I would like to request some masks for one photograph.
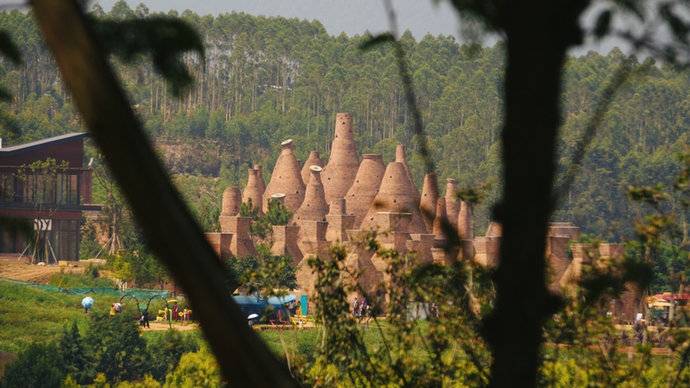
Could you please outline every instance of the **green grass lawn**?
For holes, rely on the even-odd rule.
[[[76,321],[81,331],[85,331],[88,326],[88,318],[79,304],[84,295],[73,295],[47,290],[30,285],[3,280],[0,280],[0,352],[18,353],[33,342],[42,342],[58,339],[64,327]],[[319,331],[315,329],[300,330],[262,331],[259,334],[276,354],[284,355],[286,347],[290,354],[311,354],[319,338]],[[114,295],[90,295],[95,299],[94,310],[98,312],[107,312],[112,304],[120,299]],[[203,342],[203,336],[199,330],[183,332]],[[163,331],[143,333],[147,340],[163,334]],[[130,313],[135,317],[134,306],[125,304],[125,313]],[[158,311],[152,304],[151,311]]]
[[[59,292],[53,292],[29,285],[2,280],[0,280],[0,351],[15,353],[22,350],[32,342],[48,341],[59,337],[64,327],[73,321],[77,322],[81,330],[86,330],[88,318],[79,304],[84,295],[71,295]],[[117,296],[93,295],[95,302],[94,311],[107,311],[112,303],[118,300]]]
[[[83,333],[87,330],[89,317],[83,311],[79,303],[84,295],[71,295],[30,285],[8,281],[0,280],[0,356],[10,356],[20,352],[33,342],[43,342],[55,340],[60,337],[64,327],[75,320]],[[291,365],[302,364],[312,358],[321,340],[321,331],[317,328],[296,330],[265,330],[257,332],[277,357],[284,358],[288,355]],[[382,338],[389,335],[387,322],[380,321],[383,335],[376,324],[372,322],[367,326],[360,326],[363,332],[366,345],[370,350],[379,349],[384,345]],[[103,295],[95,294],[95,312],[107,312],[111,304],[120,298],[115,295]],[[182,331],[184,336],[190,336],[200,343],[205,343],[200,330]],[[143,337],[149,341],[164,334],[164,331],[148,331],[143,333]],[[130,314],[134,320],[136,316],[135,306],[131,304],[126,304],[124,314]],[[429,357],[421,347],[412,351],[414,356],[424,358]],[[560,350],[560,358],[575,358],[578,353],[569,354],[570,350]],[[674,361],[668,357],[655,357],[655,363],[668,363]],[[420,335],[424,330],[426,322],[420,322]],[[547,346],[547,353],[552,353],[555,348]]]
[[[44,289],[30,285],[3,280],[0,280],[0,352],[18,353],[33,342],[42,342],[58,339],[64,327],[76,321],[81,331],[86,331],[89,319],[79,304],[84,295],[72,295]],[[292,357],[310,358],[320,340],[320,330],[315,328],[297,330],[265,330],[257,333],[279,357],[284,357],[286,352]],[[119,301],[117,296],[95,294],[91,296],[95,298],[94,311],[107,313],[112,303]],[[364,330],[366,343],[374,348],[382,342],[377,327],[372,323]],[[198,341],[203,342],[203,335],[199,330],[182,332],[186,335],[194,336]],[[163,331],[149,331],[142,334],[148,340],[163,334]],[[125,304],[125,312],[136,316],[133,305]],[[152,304],[151,312],[158,311]]]

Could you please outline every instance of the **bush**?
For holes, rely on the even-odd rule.
[[[73,379],[76,383],[85,384],[93,378],[93,374],[91,369],[92,363],[90,362],[84,342],[79,332],[76,322],[73,322],[70,329],[65,328],[62,337],[59,342],[59,349],[60,357],[62,361],[65,373]]]
[[[144,252],[134,251],[123,251],[108,258],[108,268],[112,270],[117,278],[124,281],[134,281],[137,287],[158,287],[166,280],[168,276],[166,271],[162,264],[152,255]]]
[[[100,272],[98,266],[97,266],[92,263],[89,263],[83,272],[84,275],[95,279],[100,277]]]
[[[140,335],[136,323],[131,317],[121,314],[111,317],[104,315],[94,315],[85,342],[91,351],[94,369],[104,374],[108,381],[115,382],[141,379],[147,371],[147,366],[150,362],[150,357],[147,351],[146,344]]]
[[[148,351],[151,356],[151,362],[149,370],[152,376],[160,381],[164,381],[167,374],[171,372],[178,364],[181,358],[184,353],[195,352],[199,350],[198,345],[194,339],[189,336],[184,335],[178,331],[170,329],[165,332],[162,336],[152,339],[148,345]]]
[[[103,314],[94,314],[86,337],[80,334],[76,321],[69,327],[64,327],[60,341],[46,344],[32,344],[12,363],[6,369],[6,378],[0,382],[0,387],[74,387],[86,385],[97,387],[114,385],[134,387],[156,387],[165,382],[166,376],[174,371],[185,353],[197,352],[199,348],[196,336],[184,334],[173,330],[151,336],[148,347],[132,318],[124,313],[113,317]],[[211,374],[206,366],[197,366],[207,374]]]
[[[168,374],[166,378],[166,386],[183,387],[217,387],[221,386],[221,379],[218,367],[216,361],[213,356],[204,350],[197,352],[184,354],[181,358],[179,364],[172,373]]]
[[[270,296],[285,291],[296,288],[296,273],[292,261],[289,257],[271,255],[269,247],[261,243],[257,247],[257,255],[239,259],[229,259],[226,264],[229,272],[229,278],[234,279],[242,291],[249,294],[258,293],[263,296]]]
[[[7,367],[4,378],[1,383],[1,387],[59,387],[65,376],[63,365],[57,346],[53,343],[47,344],[32,344],[23,352],[19,356],[14,362]]]
[[[251,202],[241,204],[240,211],[240,215],[246,217],[250,217],[253,221],[250,226],[250,234],[258,237],[264,239],[271,235],[272,231],[272,226],[277,225],[287,225],[293,214],[283,205],[279,202],[273,200],[269,202],[268,212],[264,215],[260,215],[257,207],[254,207]]]

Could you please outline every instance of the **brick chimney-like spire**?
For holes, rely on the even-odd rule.
[[[420,209],[424,220],[428,230],[432,230],[433,228],[434,220],[436,212],[436,204],[439,198],[437,179],[436,173],[432,172],[425,175],[422,190],[420,201]]]
[[[248,174],[247,183],[242,194],[242,202],[247,203],[251,202],[253,208],[257,209],[259,213],[262,213],[262,206],[264,190],[264,186],[263,179],[260,175],[260,166],[256,166],[256,167],[248,169]]]
[[[344,198],[352,185],[355,179],[359,164],[356,145],[354,138],[352,122],[352,116],[348,113],[338,113],[336,116],[336,122],[335,133],[331,148],[330,158],[323,171],[322,178],[327,204],[338,198]]]
[[[434,217],[432,232],[434,235],[436,240],[446,240],[446,236],[444,232],[443,225],[444,220],[447,220],[445,197],[442,197],[438,199],[436,206],[435,219]]]
[[[294,215],[293,220],[294,223],[299,225],[304,221],[325,221],[325,217],[328,211],[328,206],[325,199],[324,191],[320,175],[322,171],[321,167],[317,165],[313,165],[309,167],[310,175],[309,182],[306,187],[304,201]]]
[[[396,146],[395,161],[402,163],[405,167],[405,169],[409,178],[410,182],[412,182],[414,189],[419,197],[419,192],[417,188],[414,184],[414,180],[410,171],[410,169],[406,159],[406,148],[403,144],[399,144]]]
[[[281,152],[277,160],[269,182],[264,193],[264,201],[263,206],[264,212],[268,210],[268,201],[274,193],[285,193],[285,207],[290,211],[295,212],[304,200],[304,193],[305,187],[301,177],[299,164],[293,152],[293,143],[291,138],[281,143]]]
[[[386,169],[381,154],[364,154],[353,184],[346,194],[346,208],[349,214],[353,214],[355,218],[353,227],[358,228],[362,223],[362,221],[371,207],[375,197],[379,190]]]
[[[301,173],[302,179],[306,187],[309,182],[310,172],[309,168],[314,165],[321,167],[325,166],[320,158],[320,155],[318,151],[311,151],[306,161],[302,167]]]
[[[375,217],[377,213],[382,212],[407,213],[411,213],[411,220],[409,226],[409,233],[427,233],[425,225],[419,210],[419,199],[406,171],[404,165],[399,162],[391,162],[387,166],[382,183],[372,205],[364,219],[361,228],[364,229],[372,229],[378,227]]]
[[[458,232],[460,239],[466,240],[470,240],[474,238],[473,229],[473,224],[472,220],[473,214],[472,206],[469,202],[465,201],[461,201],[459,213],[458,218]]]
[[[347,241],[348,237],[347,234],[347,230],[351,230],[353,227],[355,216],[347,213],[347,207],[345,199],[339,198],[332,202],[329,207],[329,213],[325,216],[328,223],[326,235],[326,240],[330,242],[334,242],[338,241],[342,242]]]
[[[252,167],[256,172],[257,182],[260,188],[262,193],[265,192],[266,188],[266,184],[263,177],[263,169],[261,165],[256,164]]]
[[[240,207],[241,201],[241,194],[239,188],[236,186],[228,186],[224,191],[222,197],[221,211],[221,215],[226,216],[235,216],[239,214]]]
[[[457,223],[459,214],[460,206],[460,201],[457,195],[458,186],[456,180],[452,178],[448,178],[447,183],[445,196],[446,208],[446,212],[449,222],[453,227],[457,228]]]

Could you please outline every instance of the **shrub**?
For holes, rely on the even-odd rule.
[[[238,287],[244,292],[252,294],[257,293],[263,296],[269,296],[282,293],[288,290],[296,288],[296,278],[295,269],[289,257],[272,255],[269,247],[263,244],[257,244],[257,255],[240,259],[231,259],[226,262],[229,273],[229,277],[236,280]]]
[[[95,279],[100,277],[100,272],[98,266],[97,266],[92,263],[88,264],[83,273],[84,275]]]
[[[124,314],[117,315],[113,317],[94,314],[85,342],[91,351],[94,369],[104,374],[108,381],[117,382],[127,380],[137,380],[142,378],[147,371],[147,366],[150,362],[150,357],[147,351],[146,344],[139,334],[138,328],[134,320]]]
[[[1,384],[2,387],[59,387],[65,376],[63,365],[57,346],[53,343],[47,344],[32,344],[23,352],[19,356],[16,361],[8,366]]]
[[[155,338],[149,342],[148,349],[151,359],[149,370],[152,376],[160,381],[164,381],[167,374],[173,371],[179,362],[184,353],[195,352],[199,349],[197,342],[189,336],[184,335],[178,331],[170,329],[165,332],[162,336]]]
[[[241,204],[240,211],[240,215],[246,217],[251,217],[253,221],[250,226],[250,234],[258,237],[264,239],[270,236],[272,232],[272,226],[277,225],[287,225],[293,214],[283,205],[277,201],[270,201],[267,213],[263,215],[259,215],[258,208],[254,207],[251,202]]]
[[[134,281],[138,287],[155,286],[160,286],[168,277],[167,273],[163,265],[152,255],[147,253],[133,250],[134,251],[122,251],[108,258],[108,267],[114,272],[116,277],[124,281]]]
[[[205,350],[184,354],[181,358],[179,364],[172,373],[168,374],[166,378],[166,386],[179,387],[208,387],[212,388],[221,386],[221,379],[218,367],[216,361],[212,355]]]
[[[91,363],[88,357],[87,350],[85,347],[83,339],[79,332],[76,322],[73,322],[70,329],[65,328],[62,336],[59,342],[59,352],[64,368],[64,372],[73,378],[76,383],[85,384],[93,378],[93,374],[91,371]]]

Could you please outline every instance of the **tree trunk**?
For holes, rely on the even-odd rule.
[[[536,386],[542,340],[543,324],[556,309],[556,300],[547,292],[545,249],[548,223],[554,206],[553,195],[557,135],[560,122],[561,75],[567,48],[580,40],[580,30],[577,24],[580,13],[588,3],[566,4],[559,2],[542,1],[532,2],[509,2],[504,6],[502,24],[507,37],[507,61],[504,84],[505,106],[505,120],[502,133],[504,174],[502,201],[496,207],[494,216],[503,226],[499,264],[495,274],[496,298],[494,311],[485,320],[484,333],[494,358],[491,371],[492,387]]]
[[[32,10],[47,45],[53,53],[64,81],[74,98],[75,104],[129,203],[151,249],[168,268],[178,284],[182,286],[198,317],[203,331],[226,379],[236,386],[292,386],[296,385],[284,365],[278,361],[248,325],[238,306],[232,302],[224,268],[205,239],[200,228],[171,182],[137,119],[102,50],[94,39],[93,31],[76,0],[32,0]]]

